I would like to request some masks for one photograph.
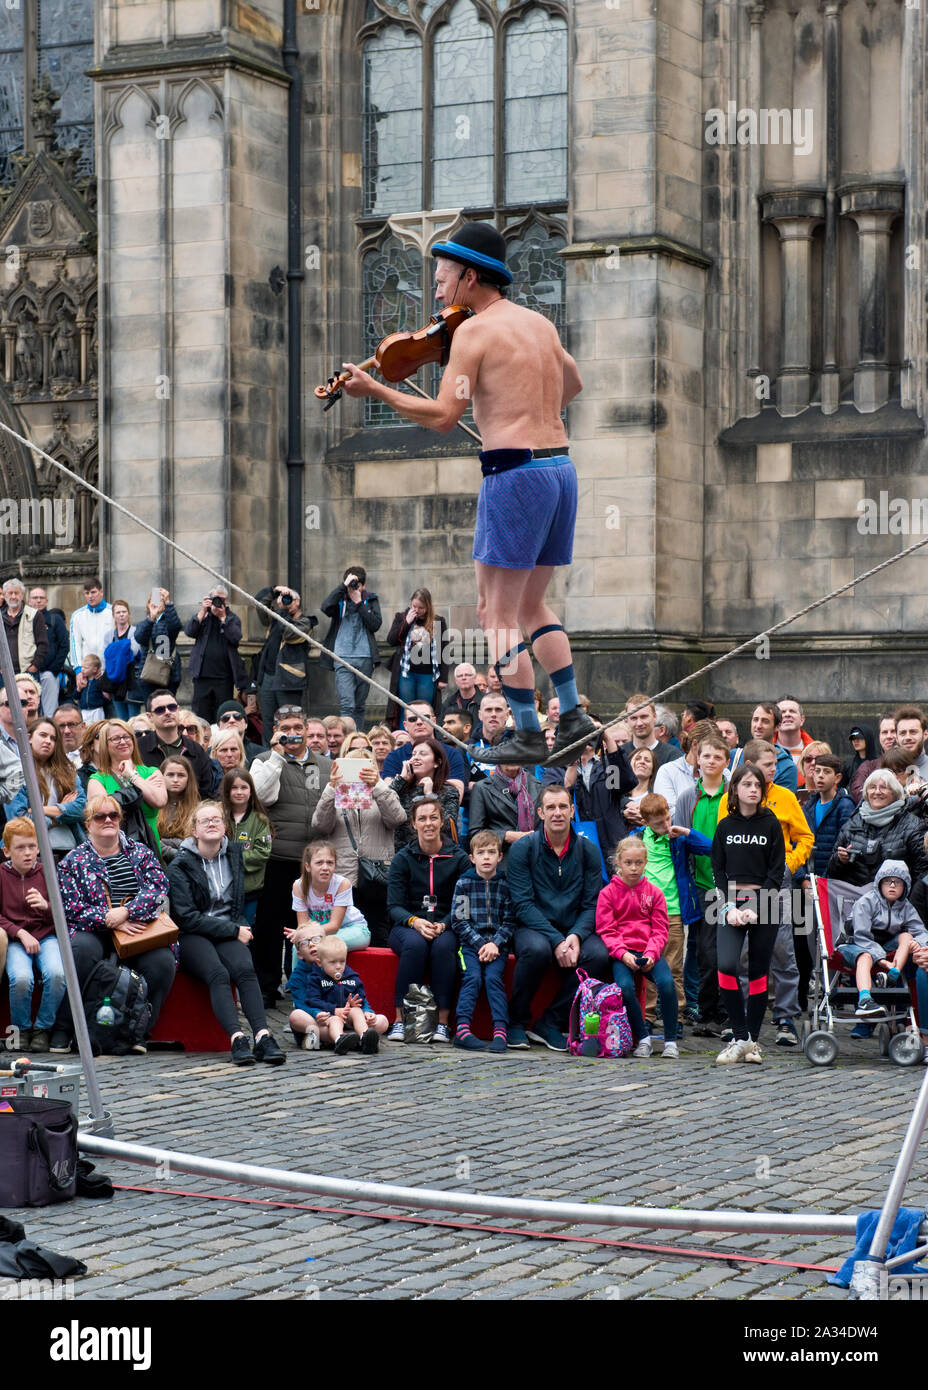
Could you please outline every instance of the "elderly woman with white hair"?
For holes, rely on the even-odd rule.
[[[910,801],[896,776],[889,769],[877,769],[865,779],[861,803],[839,832],[827,871],[828,876],[858,890],[871,885],[881,864],[888,859],[904,861],[914,883],[928,872],[928,856],[925,849],[925,823],[910,807]]]
[[[49,641],[45,616],[41,611],[24,603],[25,591],[22,581],[16,578],[9,578],[3,584],[3,621],[16,672],[30,675],[40,684],[43,712],[50,716],[58,706],[58,685],[55,676],[45,669],[49,651]]]

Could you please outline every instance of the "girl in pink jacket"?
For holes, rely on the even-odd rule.
[[[673,976],[662,955],[669,933],[669,923],[665,897],[661,891],[644,877],[648,855],[641,838],[629,837],[618,844],[615,854],[616,874],[599,895],[596,910],[596,929],[612,957],[614,982],[620,987],[635,1042],[633,1057],[646,1058],[652,1055],[651,1038],[636,995],[636,981],[641,974],[652,981],[658,991],[664,1024],[663,1057],[675,1059],[679,1056],[676,1040],[678,1008]]]

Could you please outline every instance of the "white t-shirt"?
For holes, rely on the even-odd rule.
[[[294,882],[292,890],[292,911],[308,913],[310,920],[324,925],[329,922],[333,909],[337,907],[345,907],[346,911],[342,924],[343,928],[355,924],[367,924],[362,912],[353,905],[352,887],[348,879],[337,874],[333,874],[328,893],[323,896],[316,894],[310,884],[307,900],[303,898],[299,879]]]

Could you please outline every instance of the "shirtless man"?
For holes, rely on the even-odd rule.
[[[565,747],[596,732],[595,723],[580,709],[568,637],[544,598],[555,567],[571,563],[577,503],[577,481],[560,412],[583,387],[575,361],[562,347],[556,329],[543,315],[507,301],[504,290],[513,280],[504,263],[505,242],[488,222],[473,222],[434,247],[436,298],[443,304],[468,306],[474,314],[456,329],[436,400],[407,395],[375,380],[352,363],[343,364],[349,375],[343,387],[349,396],[380,399],[412,422],[446,434],[456,426],[471,399],[483,446],[480,457],[484,478],[479,495],[474,550],[479,618],[516,725],[511,737],[491,750],[481,751],[481,762],[527,765],[546,762],[557,765]],[[536,657],[550,677],[561,706],[557,737],[550,755],[535,710],[533,667],[525,643],[517,639],[528,633]]]

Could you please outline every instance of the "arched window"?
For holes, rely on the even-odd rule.
[[[93,64],[93,0],[23,0],[13,6],[0,1],[0,183],[9,183],[17,174],[10,158],[33,148],[30,121],[34,85],[45,77],[60,96],[60,113],[57,125],[58,143],[63,148],[77,147],[80,151],[79,171],[86,174],[93,171],[93,86],[85,71]]]
[[[567,21],[565,0],[369,0],[361,33],[363,122],[362,271],[363,313],[369,353],[385,333],[423,325],[433,305],[429,284],[433,268],[422,260],[435,236],[429,229],[429,212],[459,208],[468,220],[492,220],[506,238],[515,281],[510,297],[548,314],[560,327],[565,269],[556,251],[566,243],[567,181]],[[401,425],[400,417],[377,402],[365,402],[365,423]],[[407,231],[413,214],[423,215],[418,247],[393,234],[399,213]]]

